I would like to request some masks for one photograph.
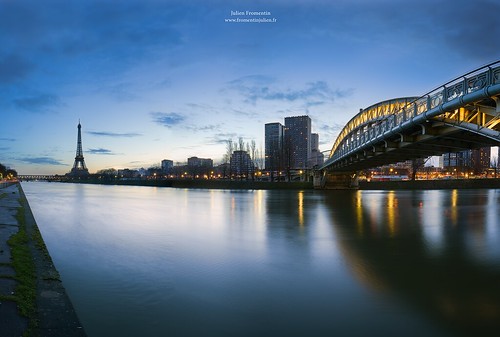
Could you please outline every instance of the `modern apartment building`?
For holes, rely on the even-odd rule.
[[[187,163],[188,167],[197,167],[212,168],[213,166],[213,160],[209,158],[202,158],[194,157],[190,157],[189,159],[188,157]]]
[[[278,122],[265,124],[265,166],[266,170],[273,172],[283,171],[288,169],[297,170],[312,168],[317,165],[323,164],[324,160],[324,156],[319,149],[319,135],[311,132],[311,118],[306,115],[302,116],[286,117],[284,126]]]
[[[303,115],[304,116],[285,117],[285,133],[284,148],[286,165],[292,169],[304,169],[309,168],[309,159],[311,156],[311,120],[309,116]]]
[[[315,133],[311,133],[311,155],[309,161],[309,167],[311,168],[322,165],[324,162],[324,156],[319,149],[319,134]]]
[[[274,123],[269,123],[265,124],[265,169],[269,171],[281,171],[284,167],[284,154],[283,150],[284,134],[284,127],[281,123],[278,122]]]
[[[231,156],[230,161],[231,174],[241,177],[245,176],[246,177],[253,175],[255,168],[252,160],[249,154],[245,151],[238,150],[233,152]]]
[[[486,169],[490,167],[491,154],[491,150],[490,146],[485,148],[482,148],[462,151],[453,153],[447,153],[443,154],[440,161],[440,165],[444,168],[453,169],[458,169],[459,171],[466,170],[473,170],[475,174],[481,173]]]

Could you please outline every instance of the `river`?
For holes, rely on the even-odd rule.
[[[208,190],[31,182],[24,182],[22,186],[49,251],[81,321],[89,337],[120,336],[316,336],[494,336],[500,329],[500,190],[354,191],[284,191]]]

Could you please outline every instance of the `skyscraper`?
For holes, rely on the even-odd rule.
[[[279,171],[283,169],[283,154],[284,128],[282,124],[278,122],[274,123],[269,123],[265,124],[265,169],[269,171]]]
[[[303,116],[285,117],[285,137],[284,148],[286,165],[293,169],[304,169],[308,168],[308,163],[311,156],[311,120],[309,116],[305,115]]]
[[[309,168],[313,168],[314,166],[318,166],[323,164],[324,160],[324,156],[319,149],[319,134],[315,133],[311,133],[311,155],[309,161]]]

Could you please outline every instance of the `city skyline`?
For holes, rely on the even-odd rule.
[[[397,0],[371,1],[238,1],[191,2],[151,1],[78,1],[69,3],[58,1],[0,1],[0,88],[3,93],[0,97],[0,162],[15,169],[21,174],[63,174],[70,171],[75,158],[76,126],[81,119],[83,152],[90,173],[107,168],[138,168],[159,164],[163,158],[183,163],[191,156],[222,161],[227,139],[255,140],[259,149],[264,149],[264,125],[291,116],[309,115],[313,121],[313,132],[320,134],[320,150],[328,151],[341,129],[359,110],[381,101],[398,97],[421,95],[458,76],[500,58],[500,52],[492,42],[500,33],[495,17],[500,5],[493,1],[406,1],[404,9]],[[271,22],[230,22],[234,19],[277,19]],[[246,11],[259,11],[256,15],[247,15]],[[469,20],[478,15],[482,20]]]

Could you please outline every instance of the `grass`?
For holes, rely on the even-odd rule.
[[[22,206],[18,209],[17,218],[19,225],[19,229],[17,233],[11,236],[7,242],[11,248],[12,261],[12,265],[16,273],[15,279],[18,283],[15,290],[14,297],[21,314],[31,319],[35,311],[36,289],[36,277],[34,261],[28,245],[29,238],[26,232],[26,223],[24,213],[24,206]]]
[[[27,205],[25,200],[22,199],[23,193],[19,185],[20,199],[21,206],[17,210],[16,218],[19,226],[18,232],[12,235],[7,242],[10,247],[11,255],[11,263],[1,265],[7,265],[12,267],[15,272],[15,276],[11,276],[5,275],[0,277],[14,279],[17,283],[14,293],[11,295],[0,296],[0,301],[11,301],[15,302],[21,315],[25,316],[28,320],[28,326],[23,336],[31,336],[38,323],[36,316],[36,300],[37,278],[36,268],[33,255],[33,249],[38,250],[51,262],[51,259],[38,227],[36,225],[28,227],[27,221],[25,215]],[[60,275],[56,272],[52,272],[43,278],[46,280],[60,280]],[[3,193],[0,198],[5,194]]]

